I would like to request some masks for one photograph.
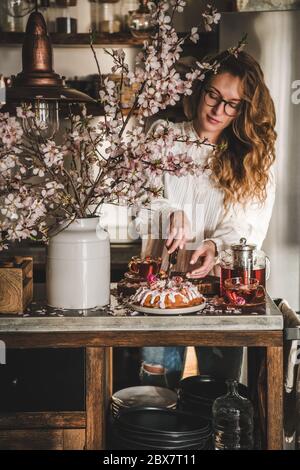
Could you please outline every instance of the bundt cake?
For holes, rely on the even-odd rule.
[[[205,299],[196,286],[179,276],[173,277],[170,279],[158,279],[156,276],[148,277],[148,282],[146,286],[141,286],[136,293],[131,296],[131,300],[132,304],[147,307],[166,309],[172,309],[190,307],[200,305],[204,303]]]

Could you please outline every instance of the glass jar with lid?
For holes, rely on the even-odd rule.
[[[55,31],[58,33],[70,34],[70,33],[74,34],[77,33],[77,0],[55,0],[56,12],[57,15],[55,21]]]
[[[116,33],[120,32],[121,28],[122,11],[120,3],[120,0],[89,0],[90,5],[91,31],[99,31],[105,33]]]
[[[107,2],[99,1],[99,31],[103,33],[117,33],[121,31],[121,23],[120,12],[118,2],[114,1]]]
[[[25,25],[25,20],[24,18],[29,11],[28,6],[24,1],[20,0],[0,0],[0,30],[10,32],[23,32]]]
[[[89,0],[90,6],[90,27],[91,31],[98,31],[99,29],[99,1],[97,0]]]

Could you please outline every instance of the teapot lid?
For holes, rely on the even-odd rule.
[[[246,238],[241,238],[239,244],[232,244],[231,247],[233,251],[244,251],[242,252],[249,251],[253,251],[256,249],[256,245],[252,244],[247,244],[247,242]]]

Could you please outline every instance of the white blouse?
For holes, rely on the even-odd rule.
[[[205,240],[213,240],[216,244],[219,252],[238,242],[243,237],[260,248],[266,235],[270,220],[275,197],[275,178],[272,170],[267,188],[267,197],[263,204],[259,202],[254,198],[244,205],[238,204],[232,204],[226,212],[223,203],[223,194],[222,190],[215,188],[210,179],[210,170],[204,169],[200,176],[189,175],[178,177],[168,173],[163,176],[164,198],[157,199],[151,206],[150,211],[146,209],[141,210],[138,215],[138,227],[142,236],[142,255],[150,254],[153,250],[153,239],[158,239],[157,232],[153,237],[153,231],[158,230],[159,222],[163,224],[163,235],[159,238],[166,238],[169,225],[169,216],[174,209],[180,209],[184,210],[191,224],[193,234],[195,238],[195,242],[188,243],[185,250],[180,250],[176,269],[183,271],[190,270],[189,260],[194,250]],[[195,145],[189,146],[182,142],[177,142],[173,149],[173,154],[181,154],[186,151],[195,161],[205,164],[208,156],[212,150],[211,146],[204,145],[199,148]],[[192,122],[181,122],[173,125],[180,128],[182,135],[187,135],[192,142],[200,138],[194,128]],[[160,254],[167,260],[167,249]],[[149,235],[149,221],[151,222],[152,234]]]

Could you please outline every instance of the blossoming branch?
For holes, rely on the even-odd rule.
[[[105,51],[113,58],[112,73],[119,73],[122,79],[119,85],[108,78],[103,78],[95,50],[91,44],[98,69],[100,85],[99,101],[104,111],[104,120],[96,120],[83,109],[75,115],[71,112],[65,123],[65,131],[59,138],[47,137],[45,125],[36,118],[34,111],[30,106],[17,108],[17,116],[12,116],[7,113],[0,113],[0,249],[7,246],[7,241],[18,241],[29,238],[47,241],[53,229],[79,218],[95,215],[103,203],[149,205],[152,199],[162,194],[161,174],[167,172],[180,176],[197,173],[202,169],[187,154],[175,155],[171,152],[175,141],[183,141],[189,145],[208,145],[206,141],[189,141],[187,137],[180,135],[168,121],[148,134],[144,131],[146,119],[169,106],[175,105],[182,97],[191,95],[194,80],[203,80],[207,71],[217,72],[219,64],[197,62],[195,68],[183,77],[176,71],[176,64],[180,58],[184,42],[187,38],[195,42],[199,39],[197,24],[185,38],[179,38],[172,24],[175,12],[181,13],[187,3],[182,0],[160,0],[151,4],[153,18],[156,25],[155,33],[147,40],[137,58],[135,70],[130,72],[125,60],[125,53],[121,49]],[[137,90],[133,105],[126,117],[122,108],[122,83],[135,84]],[[209,28],[219,21],[220,15],[209,4],[202,18]],[[136,124],[132,130],[127,129],[129,121],[133,114]],[[231,53],[236,54],[241,47],[240,43],[237,48],[232,48]]]

